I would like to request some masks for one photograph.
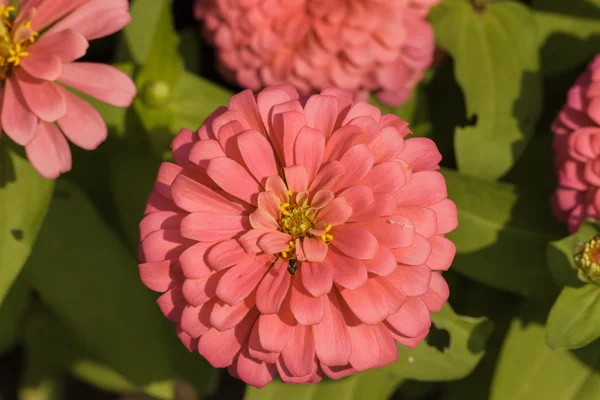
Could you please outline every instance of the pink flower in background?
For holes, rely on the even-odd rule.
[[[441,156],[433,142],[426,138],[405,138],[410,132],[405,122],[393,115],[382,115],[379,109],[364,102],[353,103],[352,93],[331,87],[309,98],[301,98],[291,84],[266,88],[255,97],[249,89],[232,97],[228,108],[222,107],[210,116],[196,133],[184,128],[172,142],[174,163],[163,163],[140,226],[140,277],[148,288],[164,293],[157,301],[166,317],[177,324],[178,335],[190,351],[197,351],[216,367],[228,367],[231,374],[254,386],[263,387],[278,374],[285,383],[315,383],[325,376],[336,379],[356,372],[389,364],[397,359],[396,341],[413,348],[427,335],[431,324],[430,313],[439,311],[448,298],[448,286],[438,271],[448,269],[455,254],[455,245],[443,236],[457,226],[456,206],[447,197],[445,180],[437,170]]]
[[[431,65],[435,46],[433,31],[426,18],[430,10],[439,0],[297,0],[290,1],[269,0],[196,0],[196,17],[204,22],[205,36],[216,46],[220,70],[230,80],[253,90],[279,83],[293,83],[302,94],[309,95],[332,85],[359,93],[365,99],[368,92],[375,92],[380,100],[389,105],[399,105],[409,98],[414,87],[423,78],[423,72]]]
[[[130,78],[115,68],[107,65],[75,61],[86,54],[88,41],[109,35],[119,30],[131,20],[127,0],[18,0],[17,7],[9,6],[8,0],[0,0],[0,129],[19,145],[25,146],[28,158],[39,173],[47,178],[52,179],[71,169],[71,153],[66,137],[77,146],[90,150],[94,149],[107,138],[107,128],[100,114],[89,104],[65,88],[70,87],[110,104],[121,107],[128,107],[136,93],[136,88]]]
[[[555,156],[555,163],[558,173],[558,185],[553,198],[553,206],[555,214],[559,220],[567,222],[570,233],[577,231],[582,221],[587,218],[599,219],[600,211],[600,54],[590,63],[586,72],[579,77],[574,86],[569,90],[567,102],[556,119],[552,127],[555,134],[554,142]]]

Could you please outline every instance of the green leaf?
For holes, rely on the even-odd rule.
[[[144,65],[154,44],[149,38],[155,37],[159,32],[159,21],[166,11],[171,12],[168,8],[170,5],[170,0],[134,0],[130,10],[132,18],[132,22],[126,26],[124,30],[125,42],[132,59],[138,65]]]
[[[135,261],[101,219],[80,190],[66,181],[58,181],[56,193],[49,212],[27,266],[27,271],[34,287],[48,306],[69,328],[77,339],[94,358],[109,366],[139,387],[144,387],[158,396],[166,397],[172,388],[174,375],[167,342],[164,319],[158,310],[151,295],[140,282]]]
[[[547,327],[547,343],[550,348],[554,350],[561,349],[571,349],[584,347],[600,337],[600,286],[593,284],[588,284],[578,288],[564,287],[551,310],[548,318]]]
[[[578,266],[574,260],[574,256],[576,252],[576,245],[579,243],[584,243],[590,240],[600,233],[600,229],[597,222],[589,220],[584,222],[576,233],[562,239],[555,241],[549,243],[547,251],[547,262],[555,282],[560,286],[569,286],[578,287],[583,285],[584,283],[578,279],[577,274]]]
[[[197,130],[208,116],[214,112],[219,106],[227,106],[232,93],[225,89],[203,78],[188,72],[184,72],[175,90],[170,106],[175,117],[173,121],[171,131],[176,132],[183,128],[188,128],[193,130]]]
[[[14,283],[8,293],[4,301],[0,306],[0,356],[11,348],[17,341],[21,333],[21,323],[29,303],[30,297],[30,286],[26,278],[21,274]]]
[[[449,196],[455,203],[458,209],[459,227],[447,236],[456,244],[457,254],[452,267],[456,271],[482,283],[517,294],[544,297],[556,295],[557,289],[548,270],[545,259],[547,242],[560,236],[561,229],[554,222],[547,197],[539,198],[535,193],[504,183],[495,183],[472,177],[465,176],[450,170],[442,170],[447,184]]]
[[[535,10],[534,15],[537,28],[538,47],[541,48],[542,68],[543,75],[552,76],[560,74],[589,61],[592,57],[598,53],[598,42],[600,38],[600,1],[572,0],[568,1],[560,0],[532,0],[532,6]]]
[[[331,380],[325,380],[318,384],[308,385],[292,385],[283,383],[277,380],[272,382],[264,388],[260,389],[248,386],[243,400],[278,400],[282,399],[291,400],[318,400],[338,398],[346,400],[379,399],[385,399],[390,398],[396,387],[400,385],[403,379],[387,376],[379,371],[379,369],[374,369],[359,373],[343,379],[335,381]]]
[[[53,182],[44,178],[35,171],[26,158],[22,149],[9,140],[4,134],[0,139],[0,304],[1,304],[28,257],[48,208],[52,191]]]
[[[496,180],[509,170],[523,151],[533,134],[533,129],[541,110],[542,98],[541,79],[538,73],[539,65],[535,27],[532,13],[525,5],[512,1],[493,2],[482,11],[475,10],[469,0],[443,2],[432,17],[439,45],[454,57],[456,77],[465,95],[468,119],[476,119],[474,126],[457,127],[456,131],[455,146],[457,161],[460,170],[466,174]]]
[[[399,358],[397,362],[388,366],[378,369],[382,373],[404,379],[413,379],[423,381],[446,381],[460,379],[470,374],[483,356],[486,341],[493,330],[493,323],[484,317],[476,318],[457,315],[447,303],[440,313],[432,313],[432,320],[437,330],[445,330],[449,334],[450,340],[449,346],[441,350],[425,341],[421,342],[416,348],[410,349],[399,345]]]
[[[544,399],[579,400],[596,400],[598,396],[598,387],[600,387],[600,375],[598,371],[600,364],[600,342],[597,341],[585,348],[573,351],[565,350],[553,351],[546,346],[544,325],[545,313],[538,305],[528,304],[513,320],[502,349],[493,384],[491,400],[521,400]]]

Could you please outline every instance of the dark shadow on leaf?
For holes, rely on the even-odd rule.
[[[548,12],[559,13],[567,16],[592,19],[595,18],[600,18],[600,8],[585,0],[572,0],[568,1],[562,0],[535,0],[534,5],[536,10]]]
[[[450,346],[450,335],[448,331],[444,329],[439,329],[432,323],[429,333],[425,339],[428,345],[434,347],[438,350],[442,352]]]
[[[24,234],[23,230],[19,229],[13,229],[9,232],[11,232],[11,234],[15,240],[20,241],[23,239],[24,235]]]
[[[17,179],[13,163],[10,154],[16,152],[21,157],[27,158],[20,147],[10,140],[6,134],[0,136],[0,189],[6,187],[8,183],[13,182]]]

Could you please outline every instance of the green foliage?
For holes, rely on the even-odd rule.
[[[459,218],[459,227],[447,236],[457,245],[457,255],[453,265],[453,269],[471,278],[494,287],[518,294],[545,297],[554,294],[556,289],[546,265],[545,257],[548,239],[557,238],[556,229],[545,198],[538,198],[535,192],[529,192],[506,183],[494,183],[477,178],[461,175],[453,171],[445,169],[443,173],[446,179],[449,196],[457,205]]]
[[[29,302],[30,294],[30,288],[29,284],[24,276],[20,275],[10,289],[4,300],[0,305],[0,339],[0,356],[10,349],[20,339],[21,329],[21,323],[25,312]]]
[[[0,139],[0,304],[1,304],[28,257],[37,235],[40,226],[46,213],[52,190],[53,182],[43,178],[32,167],[20,148],[3,135]]]
[[[468,118],[473,120],[473,126],[457,127],[455,139],[455,150],[459,170],[466,174],[491,179],[496,179],[507,173],[524,150],[532,136],[535,123],[541,111],[542,95],[537,46],[533,16],[527,7],[516,2],[507,1],[488,4],[479,10],[469,0],[450,0],[442,3],[432,16],[439,45],[454,57],[456,78],[464,93]]]

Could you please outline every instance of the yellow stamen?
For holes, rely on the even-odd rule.
[[[27,51],[27,47],[36,41],[40,34],[34,31],[30,20],[25,20],[17,25],[14,22],[16,8],[11,6],[7,7],[0,4],[0,79],[6,78],[10,73],[12,68],[20,66],[23,58],[31,54]]]

